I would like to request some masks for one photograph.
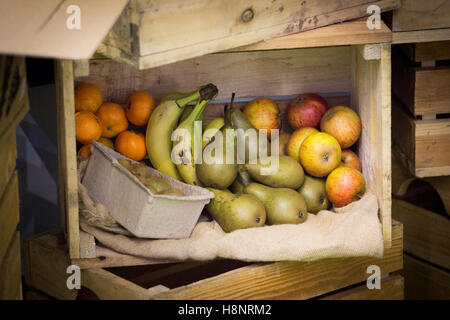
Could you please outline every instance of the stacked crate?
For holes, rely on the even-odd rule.
[[[20,121],[29,110],[26,77],[25,59],[20,57],[0,56],[0,109],[0,224],[1,229],[0,236],[0,299],[22,299],[20,256],[20,236],[17,230],[19,219],[19,202],[18,177],[15,169],[17,156],[16,139],[16,127]]]

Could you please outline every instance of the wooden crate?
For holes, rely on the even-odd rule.
[[[393,50],[392,63],[393,69],[392,73],[393,89],[395,97],[392,104],[392,140],[395,147],[399,149],[404,163],[411,172],[418,177],[450,175],[450,66],[434,66],[437,58],[449,59],[450,55],[447,50],[450,42],[441,42],[439,43],[403,45]]]
[[[0,264],[5,257],[12,240],[18,224],[19,220],[19,200],[18,185],[17,170],[12,176],[5,190],[3,195],[0,196],[0,224],[1,228],[0,237]]]
[[[105,269],[95,268],[81,270],[81,291],[69,290],[65,284],[69,275],[65,272],[71,261],[67,253],[67,247],[62,232],[58,230],[38,235],[26,240],[24,244],[25,260],[25,283],[30,287],[58,299],[74,299],[83,297],[96,297],[102,299],[282,299],[307,299],[317,297],[325,299],[378,298],[388,295],[390,299],[402,298],[402,280],[396,276],[392,279],[389,274],[403,268],[402,225],[394,221],[392,228],[392,246],[385,250],[384,258],[378,259],[365,257],[328,259],[310,262],[247,263],[233,260],[217,260],[206,262],[188,262],[158,265],[126,267]],[[383,278],[381,291],[366,292],[360,283],[368,279],[367,267],[371,265],[379,265]],[[352,285],[357,286],[345,294],[340,292],[335,295],[330,293]]]
[[[22,287],[21,280],[22,276],[21,269],[20,238],[19,232],[17,230],[14,234],[11,242],[4,258],[2,262],[0,262],[0,300],[22,300]]]
[[[215,0],[207,2],[200,0],[194,0],[187,2],[176,0],[167,1],[163,0],[149,2],[145,0],[132,0],[98,49],[98,54],[131,64],[140,69],[150,68],[215,52],[238,47],[278,37],[361,17],[368,16],[367,9],[369,5],[378,5],[382,11],[400,7],[400,0],[359,0],[331,1],[311,0],[307,1],[287,0],[280,1],[264,0],[253,1],[233,0],[227,1]],[[180,22],[189,21],[181,27]]]
[[[359,112],[364,127],[359,144],[359,152],[369,190],[378,197],[386,249],[390,247],[391,234],[390,144],[390,45],[382,43],[366,45],[345,45],[348,37],[340,36],[341,42],[332,41],[332,46],[327,46],[326,35],[322,34],[322,48],[308,48],[283,50],[278,38],[272,50],[243,49],[239,51],[217,53],[152,69],[138,70],[126,64],[121,64],[109,59],[95,59],[90,61],[88,68],[82,64],[83,72],[74,71],[72,61],[57,61],[57,76],[60,170],[60,196],[69,244],[70,257],[85,266],[106,267],[109,260],[113,265],[128,264],[156,263],[145,259],[125,259],[121,256],[108,256],[107,260],[94,259],[85,264],[80,253],[80,240],[78,218],[78,207],[74,118],[74,82],[87,81],[97,83],[101,88],[106,100],[123,103],[131,91],[138,89],[148,89],[157,99],[167,92],[190,90],[204,83],[213,82],[219,87],[218,99],[227,100],[234,90],[240,98],[249,98],[262,95],[277,99],[283,113],[286,108],[288,99],[301,92],[313,91],[324,94],[331,105],[343,104],[350,105]],[[222,112],[223,104],[211,104],[205,111],[205,122]],[[301,36],[294,39],[290,38],[287,47],[294,48],[296,42],[303,48]],[[376,32],[383,39],[388,38],[389,32]],[[355,38],[362,40],[365,36],[361,34]],[[73,77],[84,73],[85,77]],[[371,41],[377,41],[371,36]],[[308,37],[307,31],[303,36]]]
[[[386,15],[386,22],[393,32],[393,43],[424,42],[450,40],[450,3],[445,0],[429,0],[425,1],[409,0],[401,0],[401,7],[394,10]]]

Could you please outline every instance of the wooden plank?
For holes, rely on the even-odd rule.
[[[424,61],[441,60],[445,60],[450,59],[450,41],[438,41],[434,42],[427,42],[419,43],[403,44],[399,46],[408,56],[412,61],[420,62]]]
[[[376,289],[368,290],[366,282],[362,285],[337,293],[333,294],[320,298],[320,300],[404,300],[404,278],[401,276],[396,274],[383,278],[381,281],[381,289]]]
[[[415,81],[414,104],[414,115],[429,114],[437,114],[450,113],[450,67],[436,67],[432,68],[415,68]]]
[[[3,194],[5,189],[13,173],[16,166],[17,153],[16,140],[16,135],[15,130],[11,130],[7,135],[6,133],[5,142],[0,145],[0,149],[3,151],[0,154],[0,198]]]
[[[393,218],[403,223],[404,227],[404,250],[408,253],[448,269],[450,269],[450,222],[448,218],[401,200],[393,199]]]
[[[450,119],[438,119],[434,120],[415,120],[415,167],[416,171],[423,168],[441,168],[450,166]]]
[[[447,300],[450,296],[450,273],[425,262],[415,258],[405,253],[404,258],[404,268],[400,273],[402,274],[405,280],[405,299],[409,300],[424,299],[431,299],[435,300],[440,299]]]
[[[368,189],[378,197],[381,221],[383,226],[383,234],[385,242],[385,247],[389,247],[391,239],[391,71],[390,58],[391,52],[389,44],[382,44],[381,49],[381,60],[364,60],[364,46],[356,46],[353,50],[353,73],[352,105],[357,111],[363,124],[361,136],[358,146],[360,158]]]
[[[128,96],[135,90],[146,89],[157,99],[161,98],[166,93],[175,91],[188,92],[201,85],[211,82],[217,85],[219,92],[217,99],[229,99],[232,92],[236,92],[237,97],[272,96],[292,95],[310,91],[323,93],[336,92],[349,92],[351,88],[350,77],[350,47],[314,48],[268,51],[221,53],[213,54],[156,68],[140,71],[128,65],[115,62],[111,60],[91,60],[89,77],[82,77],[75,80],[95,83],[101,88],[106,100],[125,103]]]
[[[229,51],[250,51],[263,50],[286,49],[314,47],[349,45],[392,42],[392,34],[389,28],[381,21],[381,29],[368,29],[366,24],[367,18],[355,20],[307,31],[263,41],[250,45],[228,50]]]
[[[421,168],[417,168],[415,172],[416,176],[421,178],[428,177],[436,177],[441,176],[450,175],[450,166],[443,166],[441,167]]]
[[[415,77],[416,73],[414,72],[413,67],[409,65],[408,60],[401,54],[400,50],[393,49],[392,54],[392,87],[395,97],[414,115],[414,103]]]
[[[79,236],[78,188],[77,168],[76,157],[77,157],[75,133],[74,96],[73,63],[69,60],[57,60],[55,64],[57,101],[58,151],[59,173],[59,197],[62,210],[62,219],[63,225],[66,229],[67,237],[69,245],[69,251],[70,257],[75,259],[80,257]]]
[[[24,266],[25,282],[28,286],[33,287],[55,298],[66,300],[72,300],[76,298],[78,293],[77,290],[72,290],[68,289],[66,284],[69,274],[66,273],[67,267],[71,264],[67,252],[67,247],[63,235],[60,230],[54,231],[36,235],[24,241]]]
[[[5,257],[5,256],[16,230],[19,220],[19,199],[18,182],[17,171],[15,171],[8,184],[4,193],[0,198],[0,224],[1,228],[0,237],[0,265]]]
[[[4,260],[0,264],[0,300],[22,300],[21,267],[20,240],[20,235],[18,231],[16,231],[9,246],[9,248],[6,254]]]
[[[450,215],[450,187],[449,189],[450,183],[450,176],[446,175],[448,176],[436,177],[427,178],[424,180],[431,184],[438,193],[443,202],[446,209],[446,213]]]
[[[383,275],[403,268],[402,257],[402,235],[403,229],[401,224],[394,224],[392,230],[392,247],[385,250],[384,257],[380,259],[360,257],[356,258],[327,259],[310,262],[281,262],[265,264],[254,264],[234,270],[184,286],[152,296],[155,299],[283,299],[307,299],[317,296],[366,280],[368,276],[366,270],[369,265],[378,265]]]
[[[140,13],[138,32],[140,41],[139,45],[140,55],[138,62],[138,69],[150,68],[210,53],[224,50],[257,42],[263,40],[307,30],[368,15],[367,10],[368,5],[378,5],[382,11],[399,7],[400,2],[396,0],[368,1],[352,0],[326,2],[315,0],[299,3],[293,0],[285,0],[280,3],[269,0],[263,0],[255,2],[250,5],[248,1],[238,0],[224,2],[219,0],[206,3],[198,0],[178,5],[177,10],[173,10],[176,1],[160,1],[152,2],[152,6],[138,2],[137,8]],[[247,23],[240,19],[252,10],[253,19]],[[197,23],[188,23],[182,29],[178,27],[179,21],[202,21]],[[122,53],[109,51],[107,45],[101,48],[103,55]],[[187,41],[185,34],[192,35]],[[123,59],[119,54],[113,58]],[[203,28],[204,24],[208,24],[209,28]],[[126,62],[130,62],[130,59],[125,58]]]
[[[427,42],[439,41],[443,41],[450,40],[450,28],[444,28],[442,29],[436,29],[415,31],[397,32],[392,32],[392,44],[410,43]]]
[[[392,30],[395,31],[421,30],[439,28],[446,28],[450,27],[450,2],[443,0],[429,0],[425,1],[409,0],[402,0],[401,8],[393,11],[392,26]]]

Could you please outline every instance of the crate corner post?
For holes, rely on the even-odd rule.
[[[76,259],[80,258],[80,248],[78,200],[77,156],[76,151],[75,126],[74,87],[73,61],[69,60],[55,60],[55,75],[57,106],[58,149],[59,177],[59,198],[62,214],[62,223],[68,243],[69,255],[71,259]]]

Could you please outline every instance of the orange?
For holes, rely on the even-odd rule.
[[[114,145],[113,141],[107,138],[101,137],[97,142],[109,148],[114,150]]]
[[[101,136],[103,129],[102,123],[92,112],[84,111],[80,111],[75,114],[75,120],[76,138],[80,143],[85,144],[89,143],[92,140],[98,140]]]
[[[127,101],[126,114],[129,121],[133,124],[137,126],[143,126],[147,125],[149,119],[152,112],[155,107],[155,102],[152,96],[146,91],[137,91],[128,97]]]
[[[115,150],[125,156],[136,161],[141,161],[146,155],[146,149],[145,138],[143,134],[137,133],[130,131],[124,131],[118,135],[115,142]]]
[[[95,114],[101,121],[103,125],[103,131],[102,136],[108,138],[114,137],[120,133],[128,128],[128,123],[125,111],[123,107],[115,103],[109,102],[104,102],[100,107]]]
[[[79,149],[78,154],[79,157],[89,158],[91,154],[90,147],[91,149],[92,143],[89,143],[84,145]]]
[[[89,83],[80,83],[75,90],[75,112],[82,111],[89,111],[95,113],[102,103],[103,99],[102,93],[100,89],[97,85]]]

